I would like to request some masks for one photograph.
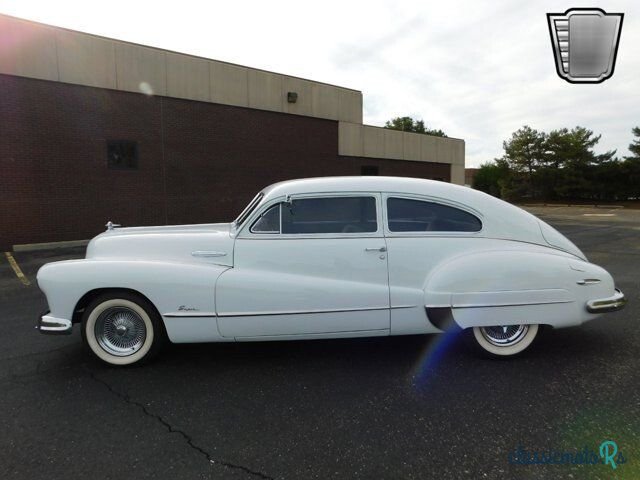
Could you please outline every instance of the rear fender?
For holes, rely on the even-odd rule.
[[[507,324],[527,324],[532,323],[549,324],[557,327],[575,325],[590,318],[584,307],[584,291],[576,282],[586,274],[571,268],[570,264],[578,262],[590,270],[592,275],[610,276],[599,267],[561,254],[529,251],[488,251],[460,256],[443,263],[427,279],[425,290],[425,303],[428,308],[450,308],[453,319],[461,328]]]

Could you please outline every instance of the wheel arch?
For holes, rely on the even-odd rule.
[[[204,312],[215,312],[214,288],[217,277],[229,267],[205,264],[150,261],[112,260],[90,260],[84,259],[46,264],[38,271],[38,285],[45,295],[50,311],[58,317],[76,322],[80,319],[77,311],[85,308],[95,295],[112,290],[131,292],[150,303],[160,315],[162,322],[166,313],[176,311],[182,305]]]
[[[159,311],[155,304],[145,295],[139,291],[131,288],[111,287],[101,287],[99,288],[95,288],[87,292],[79,299],[74,307],[72,318],[72,323],[80,323],[85,309],[94,299],[103,294],[110,293],[128,293],[140,297],[149,303],[153,307],[154,311],[158,316],[158,318],[163,319]]]

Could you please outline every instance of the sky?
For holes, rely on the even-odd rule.
[[[357,89],[363,92],[365,124],[381,126],[396,115],[423,119],[428,127],[444,130],[449,136],[466,140],[466,167],[473,167],[502,155],[502,142],[524,124],[543,131],[581,125],[603,136],[595,151],[617,150],[619,157],[629,155],[628,146],[633,139],[630,128],[640,125],[640,1],[567,3],[541,0],[395,1],[229,1],[223,2],[183,0],[179,2],[139,1],[64,1],[0,0],[0,13],[108,37],[196,55]],[[571,7],[599,7],[610,13],[625,13],[614,76],[601,84],[573,85],[557,77],[545,13],[563,12]]]

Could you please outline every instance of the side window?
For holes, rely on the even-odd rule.
[[[271,207],[256,220],[251,227],[250,231],[253,233],[265,233],[276,234],[280,233],[280,203]]]
[[[444,232],[475,232],[481,230],[482,226],[481,221],[473,215],[457,208],[426,201],[391,197],[387,199],[388,227],[391,232],[425,232],[429,231]]]
[[[373,232],[377,231],[376,208],[376,202],[374,197],[327,197],[325,198],[316,198],[293,200],[291,204],[282,204],[282,233],[287,234],[356,233]]]

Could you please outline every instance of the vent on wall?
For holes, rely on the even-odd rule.
[[[361,167],[361,175],[364,176],[376,176],[380,173],[379,172],[378,166],[376,166],[366,165]]]
[[[109,169],[134,170],[138,169],[138,149],[137,142],[128,140],[109,140],[107,143],[107,165]]]

